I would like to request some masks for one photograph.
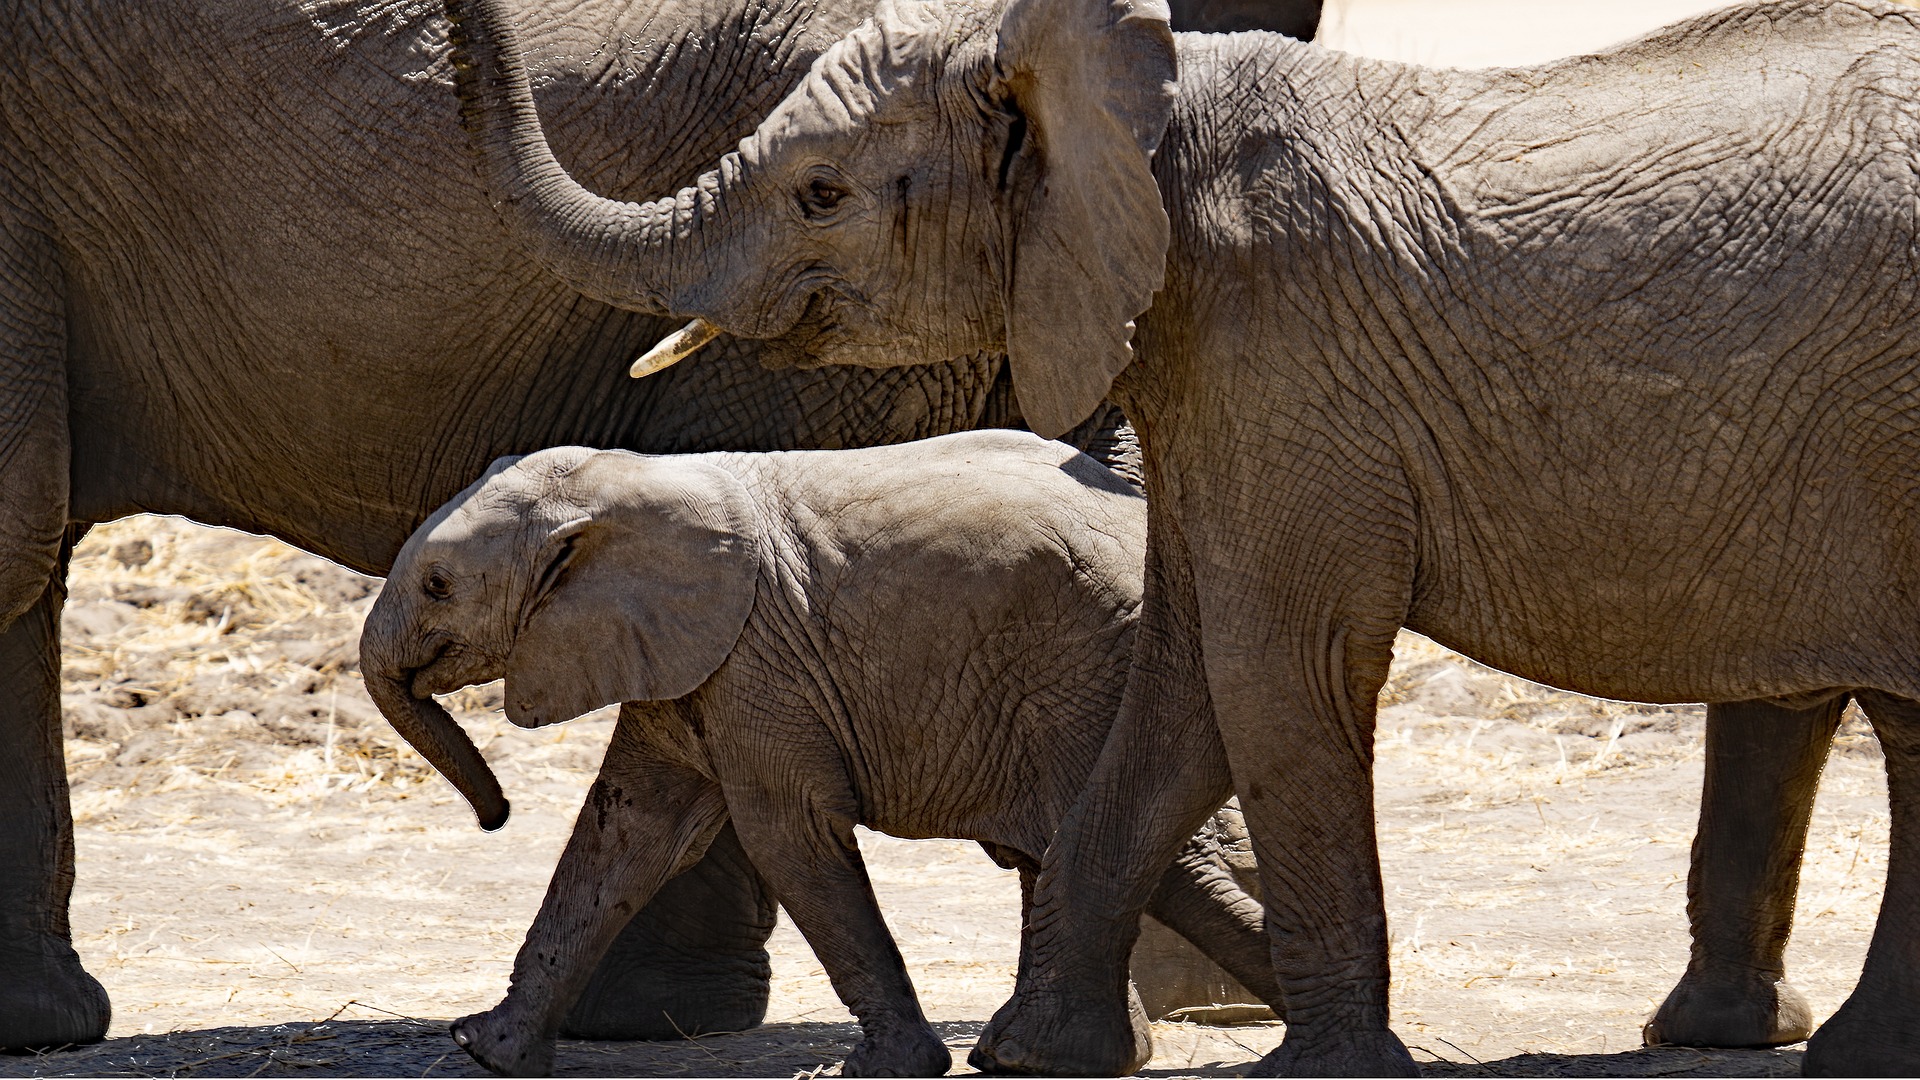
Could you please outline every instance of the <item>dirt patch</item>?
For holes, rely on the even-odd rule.
[[[497,688],[466,691],[454,703],[515,801],[515,819],[501,834],[480,834],[465,803],[389,732],[358,683],[355,636],[378,583],[263,539],[142,517],[98,528],[77,553],[68,625],[66,707],[80,865],[73,920],[77,948],[116,1001],[109,1043],[41,1057],[0,1059],[0,1075],[468,1075],[475,1070],[443,1034],[446,1020],[494,1004],[611,727],[605,718],[522,732],[499,716]],[[1639,1051],[1638,1028],[1685,966],[1684,877],[1701,779],[1700,710],[1632,707],[1561,694],[1497,674],[1411,636],[1402,640],[1378,738],[1380,832],[1393,939],[1395,1026],[1435,1075],[1784,1075],[1798,1072],[1798,1052]],[[866,836],[862,840],[881,900],[930,1013],[964,1062],[965,1048],[1011,987],[1017,935],[1017,883],[970,844]],[[1855,715],[1844,730],[1816,812],[1790,969],[1822,1019],[1839,1006],[1858,973],[1886,870],[1888,813],[1877,745]],[[784,921],[774,937],[775,989],[766,1028],[669,1044],[565,1044],[561,1072],[788,1075],[838,1061],[856,1034],[803,940]],[[1160,1024],[1154,1072],[1209,1074],[1237,1072],[1279,1042],[1277,1023],[1231,1028]]]

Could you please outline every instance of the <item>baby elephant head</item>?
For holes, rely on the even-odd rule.
[[[600,198],[576,184],[546,149],[501,0],[449,0],[465,115],[499,211],[521,245],[576,288],[614,306],[698,316],[710,327],[747,337],[777,338],[796,361],[880,366],[936,362],[988,348],[1008,353],[1025,418],[1042,435],[1057,436],[1088,417],[1129,359],[1132,322],[1162,285],[1170,228],[1149,162],[1171,115],[1176,57],[1163,0],[882,0],[871,19],[819,57],[803,81],[734,152],[684,191],[643,205]]]
[[[509,810],[496,779],[464,731],[432,696],[504,677],[507,716],[518,726],[533,727],[559,722],[619,701],[676,699],[701,685],[728,657],[752,608],[758,564],[758,518],[745,487],[734,475],[698,457],[655,457],[568,447],[497,461],[479,480],[433,514],[405,544],[362,632],[362,668],[370,694],[399,733],[458,787],[488,830],[503,825]]]

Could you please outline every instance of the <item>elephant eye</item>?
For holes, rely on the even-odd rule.
[[[810,181],[800,197],[802,209],[808,217],[817,218],[830,216],[838,209],[849,194],[846,189],[825,178],[815,177]]]
[[[423,584],[423,590],[430,597],[440,600],[446,599],[451,595],[452,587],[452,582],[445,573],[439,570],[434,570],[428,574]]]

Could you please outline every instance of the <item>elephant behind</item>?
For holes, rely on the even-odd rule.
[[[554,1032],[620,924],[729,824],[800,928],[866,1035],[844,1066],[848,1075],[941,1075],[949,1052],[927,1023],[871,892],[852,829],[859,824],[907,838],[974,838],[1031,893],[1040,858],[1095,762],[1121,698],[1139,602],[1147,514],[1139,491],[1083,454],[1025,433],[983,431],[870,450],[650,457],[564,447],[500,461],[410,538],[367,622],[361,655],[370,690],[395,727],[461,789],[489,825],[507,812],[495,780],[461,729],[430,697],[503,676],[508,718],[533,728],[624,701],[611,747],[515,966],[509,996],[491,1012],[456,1022],[453,1035],[482,1064],[509,1075],[551,1070]],[[1200,834],[1163,874],[1150,908],[1276,1006],[1258,904],[1232,884],[1213,832]]]

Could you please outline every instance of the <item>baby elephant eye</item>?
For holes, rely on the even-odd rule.
[[[443,572],[436,570],[429,573],[423,584],[423,589],[427,595],[435,599],[445,599],[450,596],[452,589],[452,582]]]
[[[820,217],[830,215],[838,209],[849,193],[846,189],[828,179],[817,177],[810,181],[801,195],[802,209],[811,217]]]

